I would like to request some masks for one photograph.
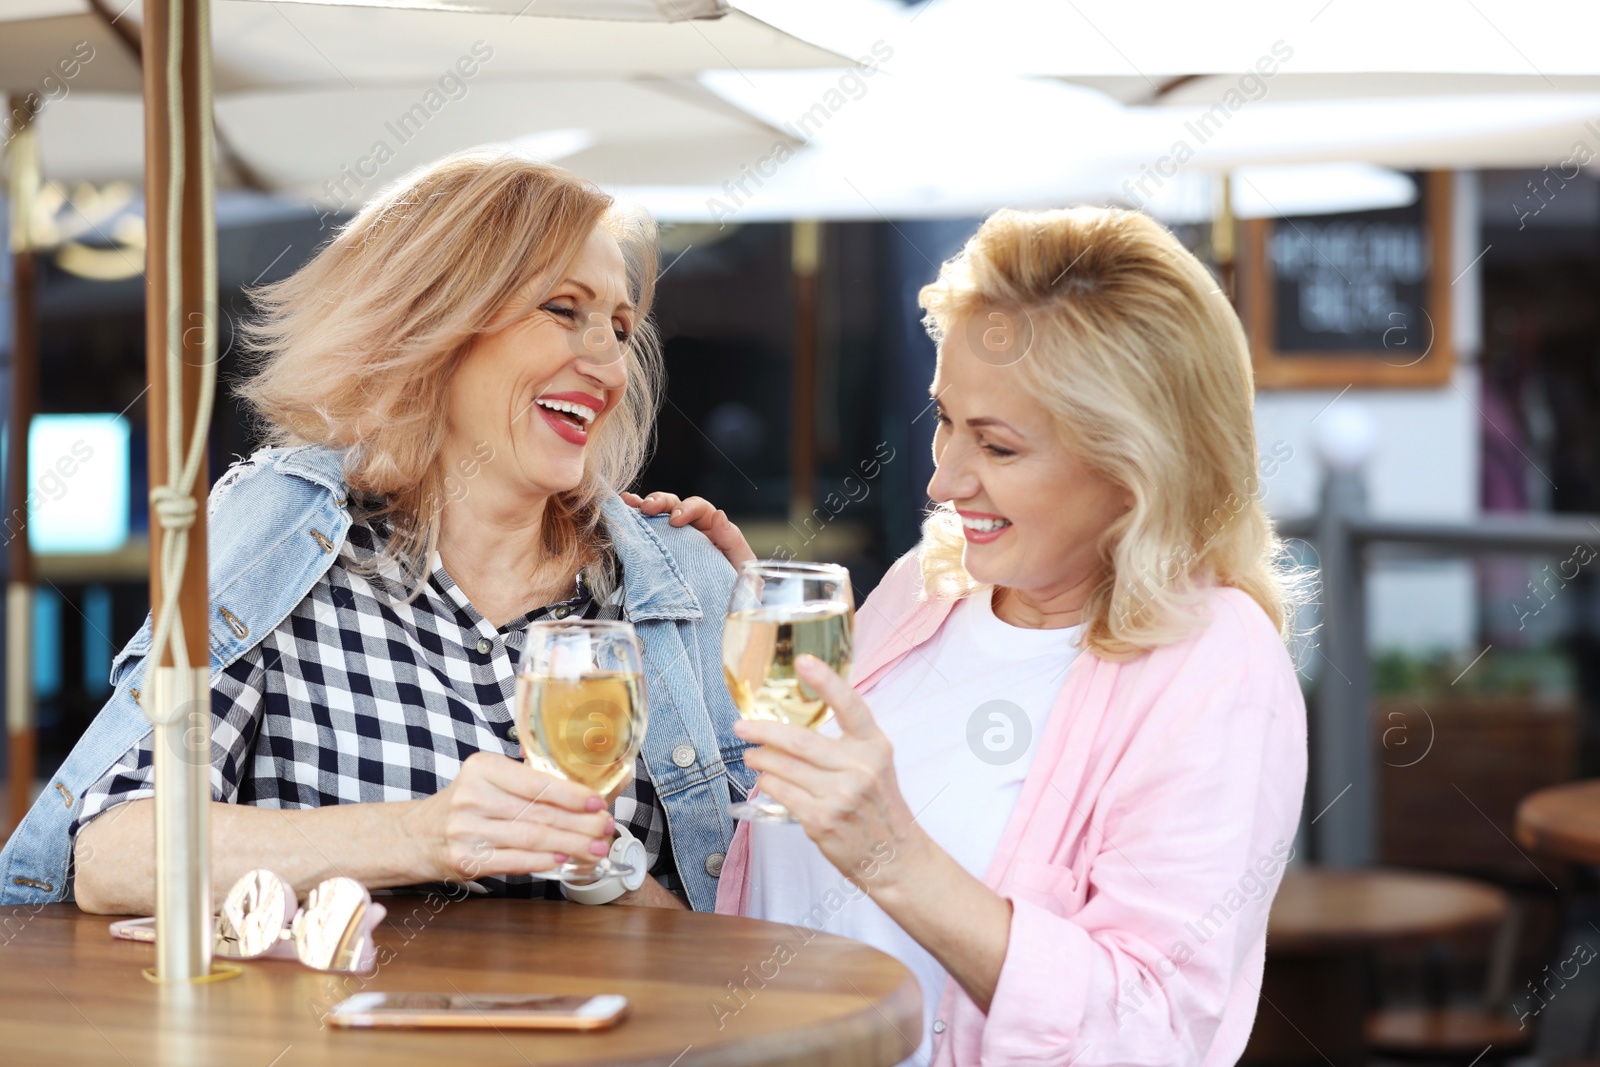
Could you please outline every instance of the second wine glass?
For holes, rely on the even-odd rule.
[[[522,748],[529,762],[543,772],[589,787],[604,796],[619,786],[633,769],[646,733],[648,710],[644,687],[641,648],[632,625],[623,620],[538,621],[527,628],[527,643],[516,685],[515,714]],[[637,874],[630,866],[603,857],[591,865],[568,862],[533,876],[582,884],[609,876]]]
[[[733,590],[723,633],[723,664],[726,683],[740,713],[745,719],[778,721],[814,729],[831,718],[831,710],[821,696],[799,680],[794,670],[796,657],[809,653],[843,676],[848,674],[852,652],[854,599],[847,568],[832,564],[753,560],[742,564]],[[729,806],[735,818],[760,821],[794,822],[792,814],[778,802],[759,797]]]

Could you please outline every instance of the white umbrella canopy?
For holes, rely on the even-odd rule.
[[[1516,80],[1537,80],[1546,91],[1593,91],[1581,79],[1600,76],[1600,58],[1591,46],[1600,34],[1600,6],[1585,0],[1551,0],[1532,9],[1524,0],[1202,0],[1150,0],[1136,5],[1114,0],[932,0],[913,16],[924,39],[958,46],[972,65],[995,71],[1082,79],[1137,79],[1148,94],[1170,80],[1196,75],[1235,75],[1247,71],[1280,40],[1292,54],[1284,69],[1295,75],[1361,75],[1362,81],[1351,83],[1358,95],[1367,75],[1407,75],[1407,80],[1386,86],[1431,94],[1461,89],[1460,75],[1508,79],[1503,86],[1514,91]],[[828,41],[824,26],[807,22],[806,33]],[[1121,95],[1131,103],[1151,99],[1132,92]],[[780,5],[770,4],[757,10],[773,13]]]
[[[1390,205],[1410,183],[1383,168],[1536,166],[1569,160],[1580,143],[1599,158],[1600,58],[1582,43],[1588,26],[1600,32],[1600,5],[1558,5],[1537,23],[1511,17],[1513,5],[1482,0],[1380,5],[1372,0],[1242,0],[1227,5],[1181,0],[1131,6],[1107,0],[936,0],[911,8],[888,0],[740,0],[743,8],[846,55],[889,54],[878,71],[838,107],[825,104],[841,77],[833,72],[708,72],[699,80],[743,111],[759,115],[805,142],[769,174],[731,171],[726,182],[692,188],[661,181],[626,189],[666,219],[919,217],[982,214],[1002,206],[1032,207],[1107,201],[1135,204],[1173,221],[1207,216],[1212,195],[1209,174],[1251,168],[1234,190],[1241,215],[1272,213],[1267,201],[1294,199],[1296,214]],[[821,103],[826,120],[797,125]],[[1160,182],[1137,182],[1156,167],[1166,172]],[[1289,197],[1298,183],[1321,194]],[[1512,45],[1495,24],[1519,30]]]
[[[275,0],[213,0],[212,13],[217,124],[223,140],[252,183],[328,206],[352,206],[411,167],[460,148],[487,142],[519,142],[531,154],[563,159],[582,174],[584,153],[593,152],[618,177],[654,173],[650,162],[660,157],[663,171],[683,174],[685,161],[703,160],[699,181],[720,176],[719,162],[771,146],[777,131],[699,86],[693,76],[708,68],[739,70],[841,66],[846,60],[715,0],[403,0],[334,5]],[[139,5],[125,0],[19,0],[0,11],[0,81],[9,92],[36,92],[47,101],[37,122],[45,175],[66,180],[138,180],[142,173],[143,137],[139,69],[126,39],[138,37]]]

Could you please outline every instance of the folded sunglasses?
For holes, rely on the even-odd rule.
[[[371,970],[376,956],[372,932],[387,912],[383,905],[373,902],[367,888],[349,877],[332,877],[312,888],[302,909],[291,885],[279,875],[262,868],[245,873],[228,892],[215,922],[213,956],[227,959],[294,958],[319,971],[364,973]],[[157,938],[154,916],[113,922],[110,929],[114,938],[152,943]]]

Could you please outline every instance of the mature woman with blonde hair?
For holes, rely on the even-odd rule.
[[[764,918],[856,937],[901,958],[921,979],[927,1027],[911,1064],[1233,1064],[1244,1048],[1255,1013],[1270,902],[1293,845],[1306,773],[1305,709],[1284,640],[1300,580],[1277,568],[1280,547],[1259,499],[1249,356],[1238,319],[1204,266],[1149,217],[1111,209],[993,215],[920,296],[937,343],[934,510],[918,547],[898,562],[858,612],[852,687],[815,660],[801,659],[799,674],[832,704],[837,718],[818,733],[771,721],[739,724],[759,790],[793,811],[801,826],[741,826],[721,877],[718,909]],[[703,501],[651,494],[642,509],[701,527],[737,562],[750,555],[737,530]]]
[[[716,650],[733,571],[701,534],[644,518],[617,498],[642,467],[659,397],[661,363],[649,319],[657,261],[653,228],[571,173],[510,155],[467,153],[441,161],[381,193],[298,273],[255,294],[261,314],[246,334],[259,364],[242,389],[272,446],[228,470],[211,493],[213,879],[222,888],[249,869],[267,866],[302,891],[334,872],[380,888],[453,881],[520,896],[558,891],[530,873],[606,855],[624,827],[641,843],[654,878],[636,886],[590,887],[585,900],[710,908],[733,826],[724,809],[747,785],[732,703],[720,683]],[[149,621],[114,662],[115,693],[0,857],[0,895],[17,903],[72,898],[92,912],[150,911],[154,892],[150,727],[138,708]],[[511,711],[518,657],[534,619],[624,618],[632,622],[644,647],[651,716],[636,774],[607,814],[607,798],[522,763]]]

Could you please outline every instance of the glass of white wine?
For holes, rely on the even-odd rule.
[[[746,719],[778,721],[814,729],[828,720],[833,712],[819,694],[800,681],[795,672],[796,657],[810,653],[842,676],[848,676],[852,651],[854,598],[847,569],[838,565],[802,562],[753,560],[742,564],[733,591],[723,633],[722,654],[725,680],[740,714]],[[779,803],[759,797],[730,805],[729,812],[736,818],[756,821],[793,822],[795,817]]]
[[[515,715],[523,752],[532,765],[549,774],[590,787],[603,796],[619,786],[633,769],[646,733],[648,710],[644,688],[641,647],[632,625],[622,620],[537,621],[527,628],[527,643],[516,684]],[[613,875],[636,874],[630,866],[603,857],[593,864],[566,863],[534,876],[580,884]]]

